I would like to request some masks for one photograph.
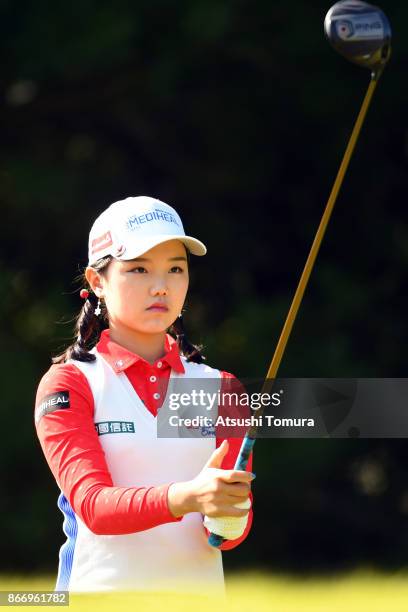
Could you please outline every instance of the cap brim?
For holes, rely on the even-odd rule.
[[[206,254],[207,250],[206,246],[200,241],[192,237],[183,235],[170,235],[166,234],[166,235],[147,237],[141,240],[138,240],[133,249],[128,248],[124,251],[123,255],[115,258],[122,261],[125,261],[133,259],[145,253],[155,246],[164,242],[172,240],[179,240],[186,246],[191,254],[199,256],[202,256]]]

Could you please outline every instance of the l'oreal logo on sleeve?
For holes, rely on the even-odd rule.
[[[154,221],[163,221],[180,225],[174,216],[174,215],[169,212],[162,210],[158,208],[155,208],[154,211],[139,215],[134,215],[129,218],[126,223],[127,230],[139,229],[142,224],[147,223]]]
[[[35,413],[35,422],[38,423],[42,416],[53,412],[60,409],[69,408],[70,406],[70,402],[69,391],[61,391],[48,395],[43,398],[36,408]]]

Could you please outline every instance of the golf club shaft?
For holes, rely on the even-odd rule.
[[[325,209],[312,245],[290,308],[277,345],[262,389],[262,393],[270,388],[271,381],[275,379],[298,311],[314,264],[338,195],[363,124],[374,92],[378,81],[378,75],[373,74],[357,118]],[[257,430],[256,426],[251,426],[244,438],[234,468],[238,470],[245,470],[248,460],[256,439]],[[215,534],[210,534],[208,541],[211,545],[216,547],[222,544],[224,538]],[[262,409],[257,412],[257,416],[261,415]]]
[[[352,155],[368,110],[371,100],[377,84],[377,80],[372,78],[368,88],[350,138],[323,215],[310,251],[297,288],[272,360],[266,378],[271,379],[275,379],[290,334],[299,308],[315,261],[328,224],[339,192],[341,187]]]

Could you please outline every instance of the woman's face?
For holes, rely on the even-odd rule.
[[[174,239],[162,243],[154,247],[136,259],[127,261],[112,260],[104,276],[98,273],[91,268],[87,268],[86,273],[87,279],[95,293],[105,301],[111,326],[118,328],[126,328],[143,333],[157,333],[162,332],[169,328],[181,312],[188,289],[189,279],[186,251],[183,243],[178,240]],[[166,305],[167,310],[159,310],[149,309],[156,301]]]

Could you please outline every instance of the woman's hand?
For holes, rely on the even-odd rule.
[[[234,505],[246,501],[249,497],[253,476],[250,472],[238,470],[225,470],[220,468],[223,460],[228,451],[228,443],[225,439],[220,447],[215,450],[199,474],[192,480],[184,482],[174,483],[168,488],[168,507],[174,517],[179,517],[190,512],[198,512],[209,517],[242,517],[248,515],[249,509],[238,508]]]

